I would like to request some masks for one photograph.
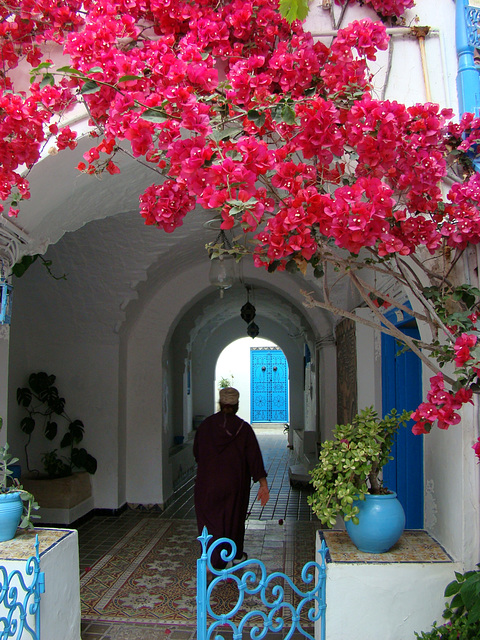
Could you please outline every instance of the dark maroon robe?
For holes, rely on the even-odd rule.
[[[199,535],[205,526],[213,537],[212,542],[221,537],[226,537],[235,541],[237,549],[236,558],[241,558],[243,553],[246,519],[249,501],[251,478],[255,482],[267,476],[258,442],[252,427],[236,415],[219,412],[205,419],[196,432],[194,444],[194,454],[198,465],[194,492],[196,513]],[[219,551],[212,554],[212,565],[220,570],[226,564],[219,559]]]

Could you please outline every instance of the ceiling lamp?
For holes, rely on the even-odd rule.
[[[209,282],[220,290],[220,297],[223,298],[224,291],[232,286],[236,280],[235,257],[230,253],[222,253],[222,251],[228,251],[232,249],[231,244],[222,229],[215,242],[209,246],[209,250],[211,262],[209,276]]]

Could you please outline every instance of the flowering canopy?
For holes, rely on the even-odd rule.
[[[359,270],[368,267],[395,278],[422,301],[425,311],[414,315],[430,324],[434,338],[430,344],[414,343],[384,319],[381,327],[409,345],[435,372],[428,398],[414,413],[416,433],[426,433],[436,420],[442,429],[458,422],[458,410],[475,392],[480,358],[477,345],[476,314],[480,291],[453,286],[446,272],[428,272],[417,254],[459,251],[480,240],[480,179],[472,168],[471,153],[479,137],[480,123],[469,114],[453,125],[451,112],[430,103],[407,106],[373,97],[368,63],[389,46],[384,23],[363,19],[341,28],[330,47],[314,40],[295,18],[305,7],[305,0],[281,0],[282,12],[293,22],[289,23],[279,13],[277,0],[141,0],[69,0],[60,4],[46,0],[13,0],[0,4],[0,44],[4,70],[0,77],[0,200],[10,203],[9,215],[17,216],[21,200],[30,196],[28,182],[21,170],[36,163],[46,140],[53,137],[59,150],[76,146],[76,134],[61,122],[63,114],[81,101],[88,111],[93,145],[78,168],[87,174],[119,173],[116,157],[123,152],[150,164],[159,178],[140,195],[140,212],[146,223],[172,233],[197,205],[220,212],[225,231],[239,221],[244,231],[255,236],[254,260],[257,267],[306,271],[308,264],[326,281],[327,265],[351,279],[373,312],[386,303],[378,290],[359,278]],[[414,0],[363,0],[385,17],[401,15]],[[32,66],[32,82],[27,92],[15,88],[15,69],[20,63]],[[66,64],[58,66],[43,56],[46,42],[61,46]],[[419,347],[442,363],[455,361],[457,371],[453,377],[440,374]],[[428,274],[432,286],[426,289],[410,268],[411,261]],[[345,315],[331,304],[325,282],[323,303],[310,301]],[[448,174],[453,184],[445,197],[441,182]],[[456,300],[455,314],[446,313],[446,300]],[[251,251],[237,245],[235,253]],[[445,380],[455,388],[446,391]]]

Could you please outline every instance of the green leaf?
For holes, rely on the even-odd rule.
[[[268,269],[267,269],[269,273],[272,273],[276,271],[280,264],[280,261],[273,261],[272,263],[268,265]]]
[[[57,69],[57,72],[62,73],[68,74],[77,75],[85,77],[84,73],[80,71],[69,66],[65,66]]]
[[[80,442],[83,438],[84,432],[84,427],[83,422],[77,419],[70,423],[68,430],[71,435],[72,441],[76,444]]]
[[[145,111],[139,115],[144,120],[156,123],[161,123],[166,121],[170,118],[162,111],[158,109],[152,108]]]
[[[264,112],[260,112],[256,109],[252,109],[248,111],[247,116],[248,119],[256,124],[256,126],[261,127],[265,124],[266,117]]]
[[[477,584],[480,575],[475,573],[461,585],[460,592],[462,598],[467,610],[471,610],[475,605],[479,603]]]
[[[49,73],[45,74],[44,74],[43,78],[40,83],[40,88],[42,88],[46,86],[54,86],[55,84],[55,80],[53,75]]]
[[[88,73],[92,74],[93,73],[103,73],[103,68],[98,66],[94,67],[93,67],[88,70]]]
[[[80,468],[84,468],[88,473],[93,474],[97,471],[97,462],[95,458],[86,452],[85,448],[77,449],[76,448],[72,450],[72,462],[75,467]]]
[[[25,272],[38,258],[39,254],[34,255],[24,255],[20,262],[16,263],[12,268],[12,273],[17,277],[21,277]]]
[[[28,388],[17,388],[17,402],[19,406],[28,407],[30,404],[32,400],[32,393],[30,389]]]
[[[309,9],[308,0],[280,0],[280,4],[279,7],[281,15],[289,22],[291,23],[297,20],[303,20],[307,17]]]
[[[243,132],[243,127],[235,125],[234,126],[230,126],[220,129],[214,129],[209,137],[218,142],[223,140],[232,138]]]
[[[60,443],[60,447],[63,448],[70,446],[71,446],[72,442],[72,436],[70,432],[67,432],[63,437]]]
[[[454,595],[459,591],[460,587],[460,583],[456,581],[452,581],[454,582],[449,583],[445,589],[444,596],[446,597],[450,597]]]
[[[34,393],[40,394],[52,386],[55,381],[56,377],[53,375],[49,375],[44,372],[40,372],[36,373],[32,373],[29,377],[29,384]],[[57,393],[58,396],[58,390]]]
[[[57,423],[52,421],[48,421],[45,427],[44,433],[46,438],[50,440],[52,440],[56,437],[58,429],[57,428]]]
[[[294,108],[289,105],[285,105],[283,109],[282,110],[282,121],[288,124],[292,125],[296,123],[296,117]]]
[[[39,73],[38,72],[39,70],[44,69],[50,68],[52,66],[52,62],[42,62],[36,67],[32,69],[30,73],[33,74]]]
[[[100,86],[94,81],[93,80],[89,80],[84,83],[79,92],[83,95],[95,93],[99,91],[100,91]]]
[[[137,80],[139,80],[144,79],[140,76],[134,75],[125,75],[121,77],[118,80],[119,83],[122,82]]]
[[[27,416],[21,420],[20,425],[21,430],[28,435],[30,435],[33,431],[35,427],[35,423],[34,419],[29,416]]]

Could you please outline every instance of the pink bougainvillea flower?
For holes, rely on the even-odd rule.
[[[478,458],[478,462],[480,463],[480,438],[478,438],[477,441],[472,447],[474,450],[475,454]]]
[[[470,334],[463,333],[459,336],[456,339],[454,347],[455,357],[455,363],[457,367],[461,367],[467,363],[471,358],[470,350],[476,345],[477,341],[477,336]]]

